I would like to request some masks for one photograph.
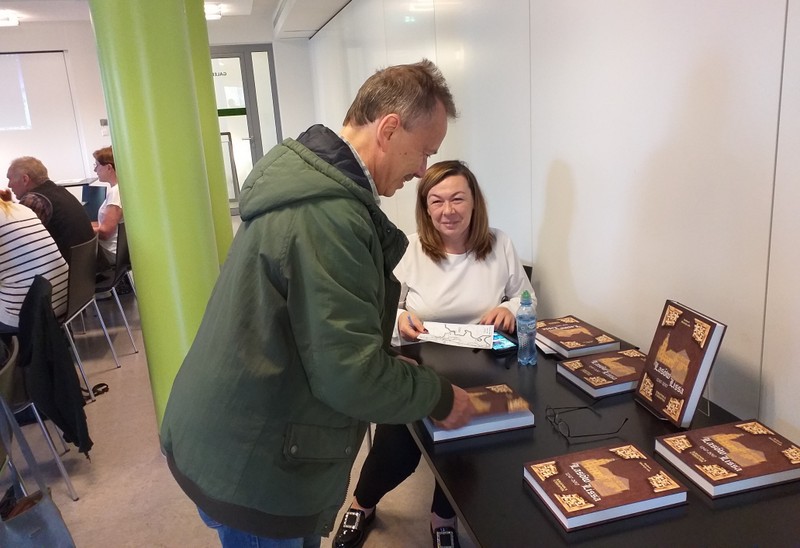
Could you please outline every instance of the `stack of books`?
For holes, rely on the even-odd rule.
[[[546,319],[537,321],[537,329],[536,340],[539,345],[551,350],[567,358],[572,358],[589,354],[616,350],[620,349],[620,340],[612,335],[574,316],[570,315],[554,319]]]
[[[776,484],[800,479],[800,448],[794,443],[755,420],[748,420],[691,430],[678,434],[659,436],[655,442],[655,451],[713,498]]]
[[[524,467],[524,479],[567,531],[577,529],[685,503],[687,499],[687,490],[666,472],[663,467],[634,445],[608,446],[526,463]]]

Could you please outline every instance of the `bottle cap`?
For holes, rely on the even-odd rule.
[[[524,290],[521,296],[521,304],[525,304],[528,305],[532,304],[532,299],[530,293],[526,290]]]

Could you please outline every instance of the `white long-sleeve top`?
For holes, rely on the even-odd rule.
[[[498,306],[506,307],[515,314],[519,306],[521,293],[526,289],[530,292],[535,308],[537,300],[532,287],[510,238],[502,231],[491,228],[496,239],[491,253],[479,262],[472,253],[450,254],[437,265],[423,251],[417,233],[410,235],[408,249],[393,272],[401,283],[401,290],[398,317],[407,310],[412,311],[423,321],[431,321],[476,324],[484,314]]]

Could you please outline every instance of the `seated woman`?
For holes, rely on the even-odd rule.
[[[527,290],[534,295],[530,282],[508,236],[500,231],[489,227],[486,203],[473,173],[460,161],[446,161],[435,164],[428,169],[418,186],[416,209],[417,233],[409,237],[409,247],[394,272],[402,286],[397,322],[398,335],[406,340],[414,340],[424,332],[424,320],[494,325],[497,330],[515,332],[515,315],[522,291]],[[372,449],[364,463],[351,505],[334,539],[334,548],[350,548],[361,544],[375,515],[375,507],[382,497],[406,479],[417,467],[421,454],[405,425],[377,425]],[[458,546],[454,511],[437,483],[431,509],[431,532],[434,546]]]
[[[58,317],[66,312],[69,269],[55,242],[34,211],[22,205],[11,202],[11,190],[2,190],[0,194],[0,333],[17,332],[21,306],[36,275],[43,275],[52,285],[52,302],[55,313]]]
[[[116,263],[116,253],[118,225],[123,219],[122,206],[112,148],[104,147],[94,152],[95,164],[94,170],[100,182],[106,182],[110,185],[105,198],[98,211],[98,221],[92,223],[94,230],[98,235],[98,251],[97,272],[104,272]]]

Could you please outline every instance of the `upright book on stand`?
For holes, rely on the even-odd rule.
[[[677,426],[686,428],[690,425],[726,329],[726,325],[672,300],[667,300],[646,359],[645,368],[636,392],[636,399],[658,416],[664,417]]]
[[[748,420],[691,430],[678,434],[657,437],[654,450],[713,498],[776,484],[800,479],[800,447],[755,420]]]
[[[554,319],[545,319],[537,321],[537,329],[536,340],[540,345],[544,345],[564,357],[571,358],[596,353],[620,349],[620,340],[612,335],[574,316],[570,315]]]
[[[567,531],[680,504],[686,502],[687,490],[667,473],[664,468],[633,444],[618,446],[607,446],[526,463],[524,467],[524,478]]]
[[[534,425],[534,416],[527,401],[506,384],[495,385],[467,388],[466,390],[472,403],[476,410],[476,414],[468,424],[462,427],[448,430],[435,425],[430,418],[424,418],[423,422],[434,442],[449,440],[527,427]]]
[[[632,391],[636,389],[644,369],[646,355],[635,348],[589,355],[557,363],[557,373],[567,379],[593,397],[598,398],[619,393]]]

